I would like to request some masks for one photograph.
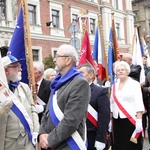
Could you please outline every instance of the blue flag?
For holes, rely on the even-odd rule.
[[[113,69],[113,64],[115,61],[114,54],[113,45],[113,41],[112,28],[110,30],[109,41],[108,56],[108,74],[110,78],[111,85],[114,84],[114,79],[115,75]]]
[[[28,84],[28,75],[26,61],[25,48],[24,33],[24,29],[23,14],[22,8],[21,6],[17,22],[16,27],[13,34],[10,45],[8,50],[8,54],[10,54],[14,56],[19,60],[23,60],[19,63],[21,63],[22,69],[22,79],[21,81]]]
[[[93,57],[98,63],[98,27],[96,30],[94,43],[93,56]]]

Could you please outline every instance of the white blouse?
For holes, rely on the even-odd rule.
[[[118,78],[115,88],[115,94],[119,102],[130,115],[135,119],[136,115],[136,112],[142,111],[143,112],[145,110],[144,107],[142,93],[140,83],[134,80],[129,77],[122,89],[123,90],[118,90],[120,81]],[[114,100],[113,96],[111,91],[110,103],[111,111],[113,113],[113,117],[117,119],[119,115],[120,118],[126,118],[126,117],[118,107]]]

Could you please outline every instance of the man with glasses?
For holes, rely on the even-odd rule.
[[[20,63],[18,59],[11,55],[8,55],[4,57],[3,56],[2,61],[6,76],[8,82],[9,88],[12,91],[8,93],[10,93],[11,97],[10,97],[13,102],[12,106],[8,112],[3,114],[1,117],[0,122],[1,126],[0,127],[0,143],[1,149],[6,150],[18,150],[22,149],[27,150],[35,150],[36,142],[37,144],[36,140],[39,128],[38,116],[36,112],[35,107],[32,96],[32,94],[27,84],[20,82],[21,78],[21,71],[22,71]]]
[[[55,69],[59,72],[51,84],[51,97],[48,104],[45,112],[42,119],[39,134],[39,142],[41,147],[47,150],[64,150],[62,149],[69,150],[75,150],[77,149],[86,150],[86,130],[85,126],[86,120],[86,115],[88,104],[90,100],[90,88],[88,83],[83,77],[83,75],[78,72],[76,68],[76,64],[78,60],[78,55],[74,47],[70,45],[61,45],[58,49],[56,56],[54,60],[56,67]]]

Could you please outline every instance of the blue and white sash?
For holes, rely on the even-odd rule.
[[[33,127],[33,123],[29,115],[24,107],[18,98],[10,91],[9,90],[10,97],[13,102],[13,104],[11,108],[11,109],[19,119],[24,127],[26,131],[31,142],[32,142],[32,137]]]
[[[63,119],[64,115],[62,111],[60,109],[57,102],[57,90],[54,95],[53,96],[53,97],[50,102],[50,115],[53,122],[55,126]],[[67,143],[72,150],[84,150],[88,149],[86,147],[86,139],[84,142],[80,135],[76,130],[67,140]]]
[[[24,107],[20,101],[8,88],[7,84],[5,84],[0,78],[0,88],[1,98],[2,98],[1,102],[4,103],[7,101],[13,102],[12,103],[12,105],[10,109],[12,110],[19,119],[24,127],[28,135],[31,142],[32,142],[32,137],[33,127],[33,123],[29,115]],[[22,94],[21,92],[18,94]]]

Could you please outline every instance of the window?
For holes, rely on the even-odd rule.
[[[118,0],[114,0],[114,8],[119,9],[119,7]]]
[[[118,23],[116,23],[116,35],[118,39],[120,36],[120,24]]]
[[[32,51],[33,57],[33,61],[39,61],[39,50],[37,49],[33,49]]]
[[[53,27],[55,28],[59,28],[60,27],[59,24],[59,11],[57,10],[52,9],[52,15]]]
[[[76,14],[72,14],[72,23],[74,21],[78,21],[78,15]]]
[[[91,34],[95,34],[95,19],[90,18],[90,28]]]
[[[58,48],[51,48],[51,53],[53,58],[57,57],[56,56],[56,55]]]
[[[0,19],[5,19],[6,17],[6,2],[5,4],[6,0],[0,0]]]
[[[50,28],[50,31],[51,35],[62,37],[65,37],[64,31],[64,27],[63,14],[63,7],[64,3],[56,1],[51,1],[49,0],[50,16],[50,20],[54,21],[53,22],[52,24],[52,28]]]
[[[32,5],[28,5],[29,15],[29,20],[31,25],[36,25],[36,6]]]

